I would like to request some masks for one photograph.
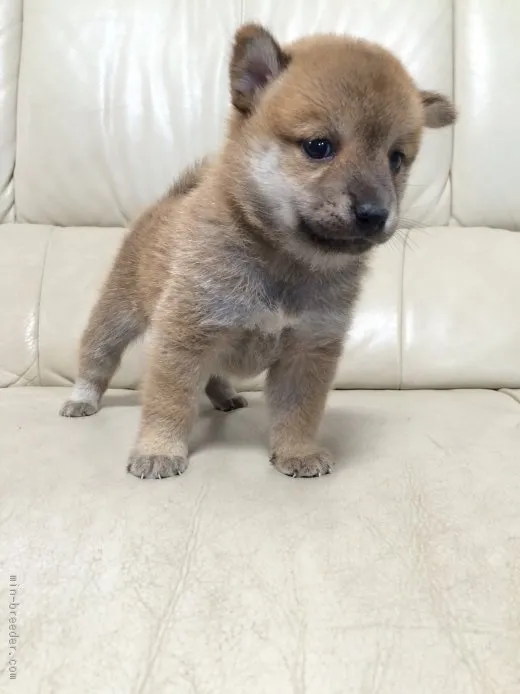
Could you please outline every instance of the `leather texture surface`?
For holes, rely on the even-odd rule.
[[[502,392],[510,396],[520,402],[520,389],[503,389],[503,391]]]
[[[18,85],[18,79],[20,63],[22,30],[22,14],[23,0],[0,0],[0,143],[0,221],[14,220],[14,186],[13,175],[15,163],[16,145],[16,128]]]
[[[505,385],[520,387],[520,321],[511,318],[520,314],[520,274],[513,259],[520,257],[520,235],[510,231],[485,228],[468,229],[449,227],[416,231],[409,235],[410,246],[406,254],[403,277],[403,298],[402,385],[407,388],[422,387],[473,387],[477,381],[479,387],[499,388]]]
[[[0,227],[0,387],[33,384],[40,385],[39,356],[40,318],[40,307],[42,287],[45,277],[46,258],[52,230],[49,226],[22,226],[14,224],[5,224]]]
[[[187,0],[172,2],[168,0],[76,0],[64,4],[62,0],[26,0],[24,7],[24,52],[20,79],[18,113],[19,132],[16,174],[17,215],[20,221],[66,225],[120,226],[136,215],[141,208],[162,194],[183,167],[218,147],[222,139],[227,111],[227,62],[231,36],[242,19],[260,19],[270,25],[282,41],[317,31],[348,32],[382,42],[399,54],[422,87],[453,93],[452,14],[450,0],[431,0],[420,7],[415,0],[353,0],[347,4],[336,0],[294,3]],[[449,172],[452,147],[452,131],[429,132],[412,180],[403,216],[422,223],[446,224],[450,214]],[[427,32],[428,41],[420,39]]]
[[[520,6],[517,0],[502,0],[499,4],[486,0],[466,0],[454,3],[456,22],[455,70],[457,77],[456,102],[460,112],[456,133],[452,175],[454,191],[453,214],[459,224],[470,226],[481,225],[520,230],[520,213],[518,203],[518,191],[520,187],[520,149],[518,145],[518,112],[520,105],[519,91],[516,87],[520,79],[520,65],[518,46],[518,38],[520,31]]]
[[[266,461],[266,411],[259,395],[251,395],[251,409],[225,415],[204,407],[193,438],[191,468],[180,478],[143,482],[126,474],[123,466],[137,426],[136,396],[119,391],[109,394],[98,416],[75,422],[55,416],[66,389],[29,388],[4,390],[0,397],[0,462],[10,461],[9,482],[0,488],[0,507],[6,530],[0,542],[0,565],[18,576],[20,588],[19,676],[1,691],[19,694],[74,694],[138,692],[142,694],[268,694],[356,694],[376,691],[380,694],[516,694],[519,678],[520,477],[517,472],[520,443],[520,404],[507,395],[484,391],[332,393],[324,422],[322,439],[336,452],[340,465],[334,474],[319,480],[293,480],[276,473]],[[7,605],[7,580],[0,585],[2,604]],[[7,639],[0,640],[2,663]]]

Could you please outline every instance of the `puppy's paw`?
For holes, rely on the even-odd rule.
[[[246,398],[239,395],[237,395],[227,399],[212,399],[212,403],[215,409],[224,412],[229,412],[235,410],[244,408],[248,406],[248,402]]]
[[[281,457],[274,453],[270,460],[275,469],[288,476],[295,477],[319,477],[331,473],[334,467],[334,463],[329,453],[322,450],[317,451],[291,457]]]
[[[126,470],[140,479],[149,479],[153,478],[158,479],[180,475],[187,469],[188,461],[186,458],[178,456],[172,457],[160,455],[147,455],[131,454]]]
[[[67,400],[60,410],[59,414],[64,417],[81,417],[90,416],[96,413],[99,409],[99,405],[96,404],[89,401],[79,401]]]

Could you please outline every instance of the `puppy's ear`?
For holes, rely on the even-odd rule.
[[[241,112],[246,114],[252,111],[260,93],[268,83],[277,78],[289,63],[289,56],[285,54],[271,34],[262,26],[255,24],[247,24],[238,29],[235,37],[230,66],[230,79],[231,99],[234,106]]]
[[[455,107],[448,98],[439,93],[430,91],[421,91],[420,94],[422,100],[424,112],[424,123],[427,128],[441,128],[452,124],[456,119],[457,115]]]

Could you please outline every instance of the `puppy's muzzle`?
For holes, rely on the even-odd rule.
[[[301,236],[304,237],[317,248],[325,252],[347,253],[356,255],[364,252],[368,250],[374,245],[373,241],[360,233],[353,235],[349,232],[348,227],[340,228],[336,225],[332,227],[313,223],[301,217],[298,226],[298,230]]]

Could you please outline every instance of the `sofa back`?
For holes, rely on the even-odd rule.
[[[512,265],[520,250],[519,238],[509,232],[520,225],[520,149],[518,138],[520,55],[520,6],[516,0],[398,0],[306,0],[291,2],[266,0],[0,0],[0,123],[0,221],[32,224],[30,245],[44,248],[39,290],[37,325],[38,383],[63,384],[74,376],[77,341],[100,281],[121,238],[116,228],[126,225],[146,204],[160,196],[183,166],[220,145],[228,107],[227,66],[231,35],[241,22],[254,20],[266,23],[283,42],[312,32],[345,32],[381,42],[402,59],[420,86],[453,96],[460,115],[456,128],[427,132],[407,193],[403,216],[419,228],[377,252],[336,383],[339,387],[510,386],[520,385],[520,328],[516,328],[520,284]],[[140,358],[128,357],[115,385],[132,386],[138,381]]]
[[[306,0],[299,2],[228,0],[29,0],[11,0],[3,5],[12,22],[16,3],[23,12],[23,33],[14,22],[9,48],[13,70],[18,63],[17,98],[5,103],[17,130],[16,163],[12,191],[16,221],[69,226],[117,226],[126,224],[141,208],[162,194],[174,176],[195,158],[219,148],[228,111],[227,68],[231,36],[239,23],[250,20],[264,21],[283,42],[307,33],[336,31],[365,36],[385,44],[403,59],[420,85],[453,95],[454,58],[452,1],[380,0]],[[428,135],[410,189],[406,215],[425,224],[446,224],[450,218],[451,194],[449,177],[454,133],[448,130]]]

